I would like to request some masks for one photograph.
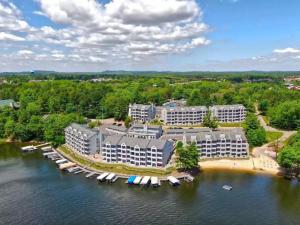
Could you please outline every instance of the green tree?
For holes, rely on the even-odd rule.
[[[128,128],[130,127],[132,120],[133,119],[129,116],[126,117],[124,123],[125,121],[125,127]]]
[[[257,129],[252,129],[248,130],[246,134],[247,134],[248,144],[249,142],[250,147],[254,147],[264,145],[262,144],[266,143],[266,133],[264,129],[263,128],[259,128]]]
[[[206,115],[203,120],[203,124],[206,128],[207,127],[214,129],[217,129],[219,125],[218,119],[215,117],[213,117],[211,112],[209,111]]]
[[[193,144],[187,146],[183,146],[182,142],[178,142],[176,148],[177,153],[178,157],[177,162],[178,167],[185,170],[190,170],[198,167],[199,158],[199,154],[196,146],[195,143],[191,143]]]

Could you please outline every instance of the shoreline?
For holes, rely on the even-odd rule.
[[[199,168],[200,172],[213,171],[226,171],[235,172],[256,174],[273,176],[280,177],[284,176],[282,169],[271,169],[267,170],[260,167],[256,167],[260,158],[251,156],[249,159],[222,159],[204,160],[199,162]],[[83,164],[74,159],[74,157],[65,153],[61,149],[57,148],[55,150],[61,154],[69,160],[79,165],[87,168],[92,171],[99,172],[112,172],[107,170],[100,170]],[[29,144],[36,144],[47,143],[45,142],[41,142],[35,141],[25,142],[2,140],[0,140],[0,144],[18,144],[22,145]],[[164,175],[154,174],[160,178],[164,178],[167,176],[172,175],[177,177],[181,177],[186,175],[189,173],[180,172],[176,170],[168,174]],[[127,166],[133,170],[137,170],[139,175],[143,175],[143,170],[148,168],[138,168]],[[119,175],[124,176],[129,176],[129,173],[118,173]],[[92,164],[98,162],[94,162],[90,161],[92,159],[86,158],[84,159],[91,162],[88,162]],[[156,169],[161,172],[164,170],[167,172],[166,169],[160,169],[162,170]],[[107,166],[119,166],[117,165],[112,165],[108,164]],[[82,157],[81,154],[77,156]],[[144,173],[147,175],[147,172]]]

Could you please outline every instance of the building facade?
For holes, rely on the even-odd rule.
[[[127,164],[132,166],[149,167],[162,167],[166,166],[168,162],[171,157],[173,150],[173,142],[165,140],[157,139],[146,139],[136,138],[124,136],[114,135],[116,136],[110,136],[105,139],[102,146],[102,155],[104,160],[108,163],[118,163]]]
[[[149,105],[135,104],[135,103],[129,105],[129,109],[128,116],[132,118],[133,120],[138,121],[145,122],[150,121],[155,118],[156,113],[156,109],[154,105],[153,104]]]
[[[211,107],[208,109],[212,112],[212,116],[216,117],[219,121],[224,123],[229,122],[241,122],[245,120],[246,116],[246,108],[242,105],[216,105]]]
[[[220,158],[249,158],[249,146],[246,138],[244,132],[240,129],[230,129],[232,130],[212,131],[208,131],[210,132],[205,131],[194,134],[183,135],[183,143],[187,144],[195,143],[199,152],[199,156],[203,159]]]
[[[207,107],[203,106],[195,106],[191,107],[166,107],[161,110],[161,119],[168,125],[189,125],[198,124],[202,123],[204,118],[208,111]]]
[[[89,129],[87,126],[74,123],[73,123],[65,129],[65,142],[67,146],[83,154],[93,154],[100,153],[102,141],[103,141],[103,137],[98,129]]]

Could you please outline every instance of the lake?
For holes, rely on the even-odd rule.
[[[17,145],[13,144],[1,144],[0,149],[0,224],[30,225],[34,224],[38,225],[83,224],[172,224],[249,225],[300,225],[300,183],[288,181],[283,178],[237,172],[206,171],[200,174],[193,183],[184,183],[175,189],[167,183],[163,183],[161,187],[157,189],[127,186],[124,180],[119,180],[113,184],[98,184],[95,179],[88,179],[81,175],[70,174],[59,171],[54,163],[43,158],[41,152],[27,153],[21,153]],[[222,189],[223,184],[229,184],[233,186],[233,191],[229,192]]]

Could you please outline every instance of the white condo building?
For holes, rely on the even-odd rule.
[[[153,104],[149,105],[135,104],[135,103],[129,105],[129,109],[128,116],[132,118],[134,120],[143,122],[150,121],[155,118],[156,113],[156,109],[154,105]]]
[[[242,129],[230,129],[232,130],[212,131],[208,131],[210,132],[205,131],[193,134],[183,134],[183,144],[190,143],[196,143],[197,149],[198,149],[200,158],[204,159],[211,158],[245,158],[249,157],[249,146],[246,138]]]
[[[161,111],[161,119],[164,120],[165,124],[170,125],[187,125],[198,124],[202,123],[204,118],[208,111],[207,107],[203,106],[193,106],[189,107],[164,107]]]
[[[71,125],[66,128],[65,129],[65,142],[67,146],[81,153],[86,154],[95,154],[100,152],[101,144],[103,138],[99,130],[95,129],[89,129],[87,126],[74,123],[71,124]]]
[[[124,136],[114,135],[116,136],[110,136],[105,139],[102,146],[102,151],[103,159],[108,163],[120,163],[127,164],[132,166],[151,167],[164,167],[168,162],[172,154],[173,150],[173,142],[165,140],[159,139],[147,139],[135,138]]]
[[[246,108],[242,105],[216,105],[211,107],[208,109],[212,112],[212,116],[216,117],[220,122],[225,122],[223,123],[230,122],[241,122],[245,120],[246,114]]]

